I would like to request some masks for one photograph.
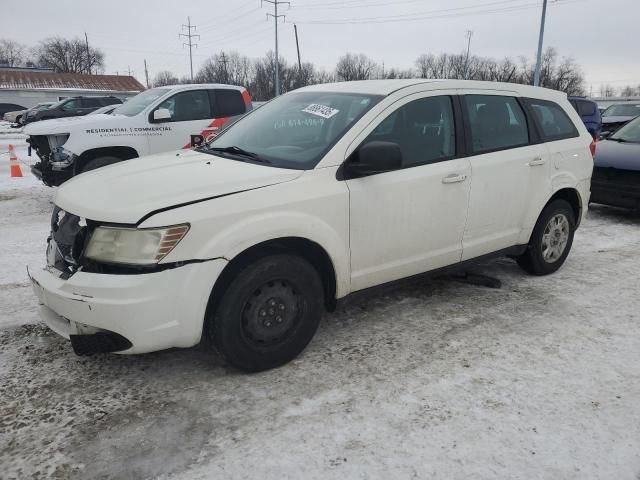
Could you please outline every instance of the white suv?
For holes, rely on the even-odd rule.
[[[249,372],[280,366],[299,354],[315,334],[324,308],[353,292],[402,278],[496,255],[511,255],[529,274],[544,275],[558,270],[568,255],[577,226],[586,213],[593,164],[592,139],[563,93],[525,86],[467,81],[432,81],[415,79],[354,82],[311,86],[283,95],[242,118],[205,148],[142,158],[83,174],[57,190],[46,268],[31,269],[32,281],[48,326],[70,340],[76,353],[108,352],[139,353],[174,347],[188,347],[209,339],[230,365]]]

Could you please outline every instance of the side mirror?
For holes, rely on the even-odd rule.
[[[159,108],[153,112],[153,118],[154,122],[163,122],[168,121],[170,120],[172,116],[170,110],[169,110],[165,108]]]
[[[351,161],[345,164],[351,178],[355,178],[380,173],[396,170],[402,168],[402,153],[399,145],[393,142],[379,141],[372,141],[362,146],[357,150],[357,154],[354,158],[355,161]]]

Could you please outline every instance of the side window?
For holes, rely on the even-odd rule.
[[[439,96],[415,100],[399,108],[382,121],[369,135],[362,144],[374,141],[384,141],[396,143],[400,146],[403,158],[403,168],[407,168],[437,162],[451,158],[455,155],[455,125],[451,98],[447,96]]]
[[[475,154],[526,145],[529,143],[529,134],[526,117],[516,98],[503,96],[473,95],[465,95],[463,99],[470,123],[473,153]]]
[[[217,118],[234,116],[246,113],[246,106],[240,91],[232,89],[214,89],[215,116]]]
[[[578,137],[579,133],[575,126],[565,111],[556,103],[549,101],[534,99],[529,99],[528,101],[540,127],[542,135],[544,141],[551,141],[564,139]]]
[[[73,99],[68,101],[62,105],[62,110],[67,111],[73,110],[77,109],[82,108],[81,105],[80,99]]]
[[[163,108],[168,109],[171,113],[171,122],[186,121],[208,119],[212,118],[209,97],[206,90],[181,92],[171,97],[162,103],[158,108]]]
[[[83,108],[98,108],[102,106],[99,99],[97,98],[85,98],[83,99],[82,100]]]

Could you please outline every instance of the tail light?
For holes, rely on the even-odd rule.
[[[589,146],[592,157],[595,158],[596,152],[596,146],[597,144],[595,140],[593,140]]]

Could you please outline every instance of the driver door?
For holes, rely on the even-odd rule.
[[[466,222],[471,180],[470,160],[458,157],[460,141],[456,134],[456,121],[452,95],[441,94],[435,95],[416,94],[409,96],[392,106],[380,116],[376,125],[368,127],[356,141],[363,145],[372,141],[383,141],[397,143],[402,151],[402,166],[397,170],[346,180],[350,195],[351,290],[355,291],[459,262],[462,254],[462,239]],[[347,161],[357,161],[357,148]]]

